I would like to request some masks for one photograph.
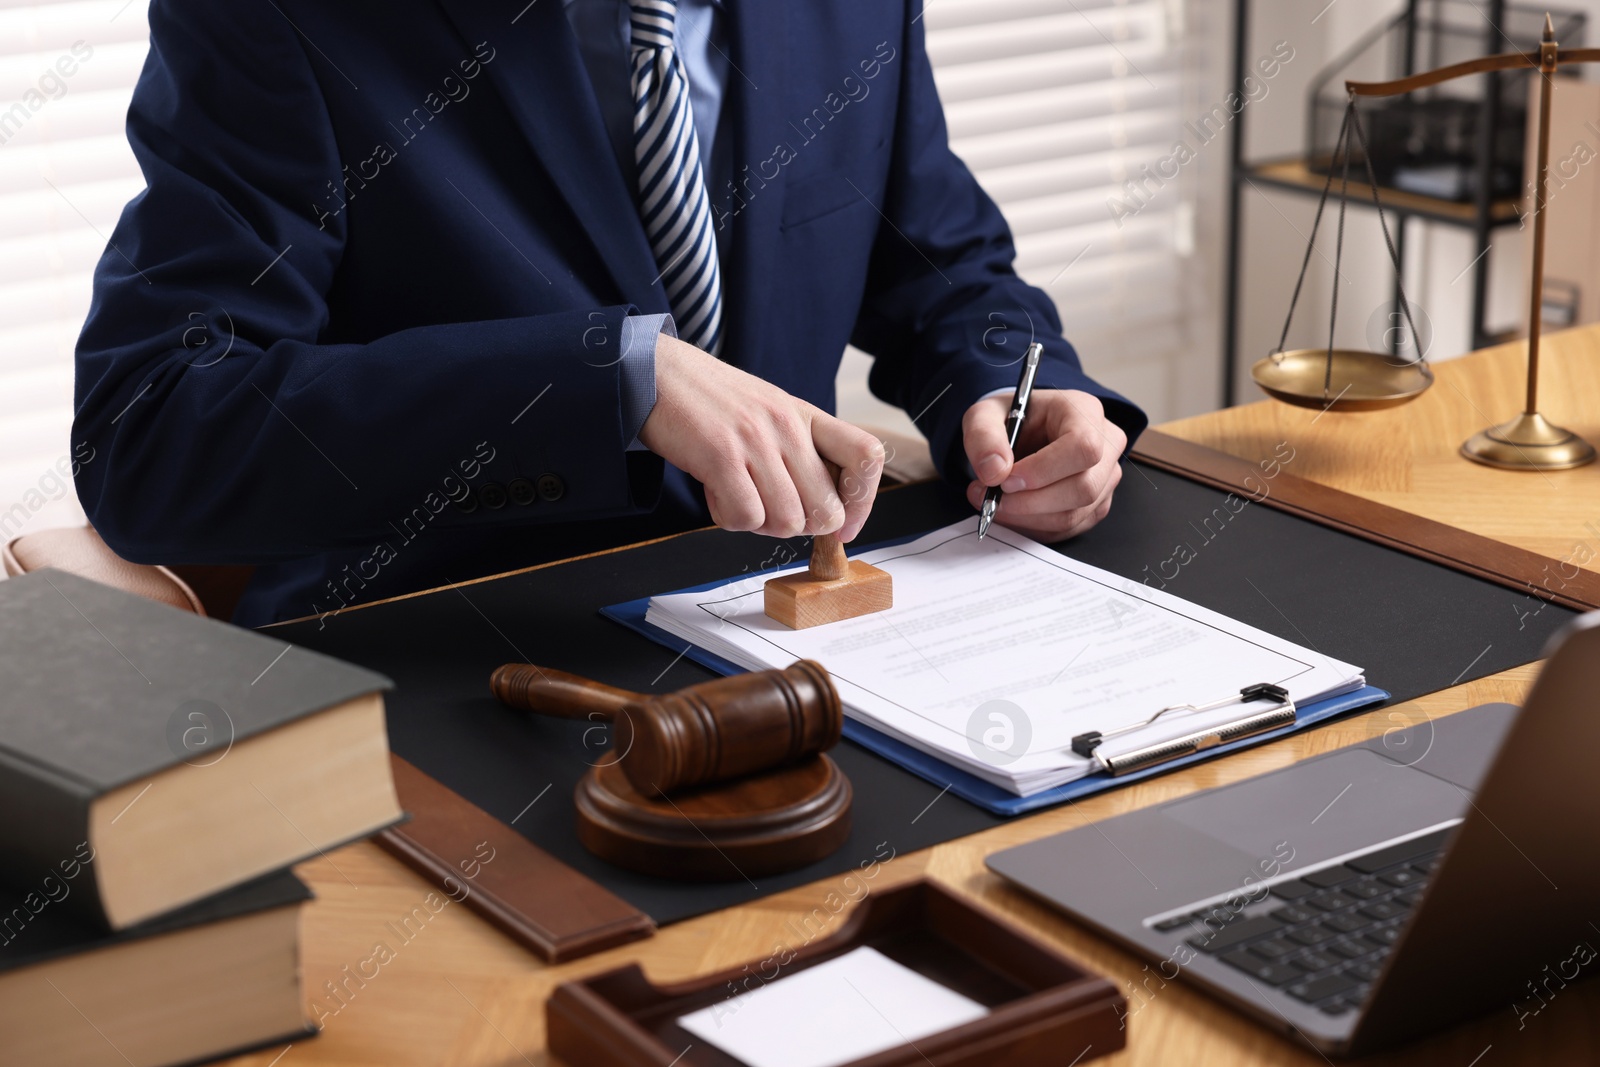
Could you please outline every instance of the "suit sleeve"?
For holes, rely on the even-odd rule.
[[[501,454],[532,451],[565,474],[566,494],[551,508],[468,511],[444,505],[441,526],[584,519],[646,510],[659,490],[662,461],[647,452],[629,452],[618,360],[592,357],[594,337],[619,338],[628,306],[408,329],[362,343],[318,343],[330,320],[328,300],[345,243],[344,215],[317,219],[305,206],[342,172],[340,156],[312,62],[291,23],[269,4],[231,5],[157,0],[150,9],[151,51],[134,94],[126,130],[148,186],[125,210],[95,273],[93,303],[77,349],[74,439],[95,449],[76,482],[91,522],[115,551],[138,562],[261,563],[294,558],[391,535],[390,523]]]
[[[880,228],[873,251],[865,297],[851,342],[875,357],[869,381],[874,394],[910,413],[928,438],[934,459],[948,479],[963,486],[970,478],[961,437],[961,420],[967,408],[987,393],[1015,388],[1024,349],[1034,339],[1045,345],[1036,387],[1083,390],[1101,398],[1108,417],[1126,432],[1130,445],[1148,422],[1139,407],[1088,378],[1073,348],[1063,337],[1057,309],[1045,293],[1020,281],[1012,267],[1016,249],[1003,215],[948,144],[945,122],[925,48],[921,0],[909,0],[905,35],[901,40],[900,99]]]

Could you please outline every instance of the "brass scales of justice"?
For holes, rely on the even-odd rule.
[[[1253,364],[1252,377],[1268,395],[1292,405],[1336,411],[1369,411],[1396,406],[1414,399],[1433,383],[1402,283],[1399,259],[1385,219],[1357,105],[1358,96],[1389,97],[1423,89],[1472,74],[1533,68],[1540,73],[1539,124],[1534,210],[1531,293],[1529,310],[1526,400],[1522,413],[1508,422],[1482,430],[1463,443],[1460,452],[1472,461],[1509,470],[1556,470],[1581,466],[1595,459],[1596,449],[1577,435],[1548,421],[1539,411],[1537,402],[1545,241],[1545,214],[1553,76],[1560,65],[1600,62],[1600,48],[1562,49],[1555,42],[1553,24],[1548,14],[1538,53],[1508,53],[1479,58],[1388,82],[1345,82],[1349,100],[1299,275],[1276,351]],[[1336,313],[1352,134],[1362,154],[1373,201],[1397,278],[1397,296],[1415,347],[1415,359],[1398,361],[1383,353],[1334,348],[1333,329]],[[1283,350],[1336,168],[1342,157],[1341,186],[1328,345],[1323,349]]]

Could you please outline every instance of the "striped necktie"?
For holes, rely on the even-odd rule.
[[[631,0],[631,77],[634,105],[634,131],[640,212],[680,338],[716,355],[722,342],[722,297],[720,273],[708,193],[702,171],[687,76],[674,47],[676,0]]]

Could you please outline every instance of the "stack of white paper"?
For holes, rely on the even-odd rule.
[[[990,1013],[982,1005],[865,946],[676,1020],[686,1030],[751,1067],[838,1067],[892,1048],[902,1048],[928,1036],[972,1022]]]
[[[798,658],[816,659],[829,670],[851,717],[1018,795],[1029,795],[1089,774],[1094,764],[1070,751],[1071,738],[1087,731],[1107,732],[1148,719],[1165,707],[1223,701],[1251,683],[1269,682],[1284,687],[1298,706],[1364,686],[1362,670],[1147,586],[1096,569],[998,526],[979,542],[974,517],[897,547],[874,550],[859,557],[892,574],[895,606],[889,611],[796,631],[765,617],[762,588],[771,573],[744,578],[709,591],[654,597],[647,611],[648,622],[748,670],[783,668]],[[1105,742],[1105,754],[1125,752],[1235,721],[1252,709],[1234,702],[1209,712],[1171,712],[1150,726]]]

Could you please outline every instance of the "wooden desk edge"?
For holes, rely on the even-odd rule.
[[[1585,611],[1600,609],[1600,573],[1577,569],[1574,577],[1561,576],[1561,591],[1548,588],[1549,568],[1559,562],[1528,550],[1463,530],[1280,470],[1268,481],[1259,467],[1243,459],[1151,429],[1142,434],[1131,456],[1160,469],[1244,496],[1252,502],[1271,507],[1574,610]]]

